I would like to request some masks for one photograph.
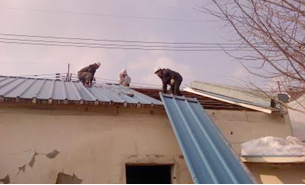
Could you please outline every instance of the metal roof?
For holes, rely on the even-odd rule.
[[[194,89],[198,89],[203,91],[212,92],[210,93],[220,94],[224,96],[231,97],[235,99],[243,100],[249,102],[257,103],[264,106],[270,106],[271,98],[272,97],[274,97],[274,93],[273,96],[270,92],[264,91],[266,92],[259,91],[258,89],[248,88],[244,87],[227,85],[223,84],[219,84],[211,83],[207,82],[193,81],[190,86]]]
[[[115,84],[94,84],[93,87],[89,88],[84,87],[82,83],[78,81],[66,81],[58,79],[27,78],[21,77],[0,76],[0,101],[8,101],[25,102],[29,101],[34,103],[38,102],[47,103],[77,103],[81,104],[86,103],[102,104],[105,103],[134,104],[143,105],[162,105],[162,102],[131,89],[131,88]]]
[[[188,87],[184,88],[185,91],[197,94],[203,96],[207,97],[221,101],[235,105],[237,105],[250,109],[263,112],[269,114],[270,114],[273,112],[280,111],[280,109],[264,105],[259,103],[251,102],[230,97],[224,95],[206,91],[192,88]]]
[[[217,99],[204,96],[200,95],[195,93],[189,92],[183,90],[181,91],[183,95],[184,96],[188,98],[196,98],[201,104],[204,108],[205,109],[225,110],[252,110],[247,108],[246,107],[234,104],[225,102]],[[159,93],[159,92],[163,90],[159,89],[151,88],[139,88],[133,87],[133,89],[137,91],[147,95],[155,99],[161,100]]]
[[[206,183],[210,184],[215,183],[219,184],[221,183],[230,184],[237,183],[239,184],[244,183],[249,184],[254,182],[253,178],[247,169],[234,153],[227,142],[224,138],[221,133],[205,112],[199,102],[195,99],[187,99],[184,97],[171,96],[160,93],[160,95],[175,134],[185,158],[194,182],[202,184]]]

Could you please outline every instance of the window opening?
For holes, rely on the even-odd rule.
[[[126,168],[126,183],[129,184],[171,184],[171,173],[172,165],[128,165],[127,163]]]

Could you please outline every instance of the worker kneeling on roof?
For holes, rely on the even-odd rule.
[[[85,87],[91,87],[92,85],[92,81],[94,80],[94,76],[96,71],[100,66],[101,65],[100,62],[99,62],[92,64],[84,68],[79,71],[78,72],[78,77],[81,82],[82,82]]]
[[[159,67],[158,66],[155,70],[155,74],[162,80],[163,86],[163,93],[166,93],[167,89],[167,85],[170,85],[170,89],[173,94],[175,95],[182,96],[180,89],[179,89],[183,79],[181,75],[177,72],[173,71],[169,69],[163,69]]]
[[[129,86],[131,81],[131,78],[128,76],[127,71],[128,70],[124,69],[119,73],[119,84],[125,86]]]

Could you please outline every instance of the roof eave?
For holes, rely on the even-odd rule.
[[[185,91],[189,92],[206,97],[218,100],[224,102],[229,103],[231,104],[241,106],[250,109],[262,112],[269,114],[271,114],[275,111],[280,111],[276,109],[272,110],[271,108],[266,108],[258,106],[248,104],[244,103],[236,102],[228,100],[223,98],[217,97],[208,94],[202,93],[204,92],[199,92],[189,87],[185,87],[184,90]]]

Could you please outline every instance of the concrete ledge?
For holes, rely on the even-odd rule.
[[[244,156],[240,157],[241,161],[245,163],[305,163],[305,156]]]

